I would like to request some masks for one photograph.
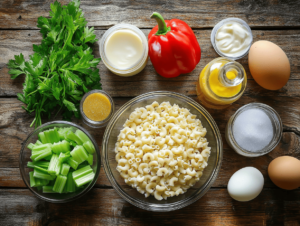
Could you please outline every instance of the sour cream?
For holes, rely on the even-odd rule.
[[[233,57],[238,57],[244,54],[248,51],[252,41],[252,36],[246,27],[241,24],[237,22],[231,21],[229,21],[221,26],[217,31],[215,37],[215,43],[217,48],[224,56]]]
[[[142,39],[135,32],[128,29],[121,29],[117,30],[110,34],[105,43],[105,51],[107,59],[109,60],[114,67],[121,69],[125,69],[129,68],[133,66],[142,58],[143,54],[143,48]]]

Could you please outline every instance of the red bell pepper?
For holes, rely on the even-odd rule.
[[[196,38],[192,30],[184,21],[177,19],[168,20],[164,20],[162,16],[158,13],[154,12],[151,17],[157,21],[158,25],[154,27],[151,31],[148,36],[149,54],[151,61],[157,73],[164,77],[170,78],[179,76],[181,74],[185,73],[189,73],[194,70],[194,69],[199,62],[201,57],[201,50]]]

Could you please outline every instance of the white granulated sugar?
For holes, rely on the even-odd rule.
[[[238,115],[234,122],[233,127],[233,135],[238,145],[244,149],[252,152],[256,152],[261,150],[267,146],[271,141],[274,136],[272,123],[269,117],[263,110],[257,109],[248,109]]]

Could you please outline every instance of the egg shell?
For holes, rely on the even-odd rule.
[[[300,187],[300,161],[297,159],[293,157],[287,156],[282,156],[275,159],[269,164],[268,169],[268,174],[273,183],[277,186],[283,189],[288,190],[292,190],[297,188]]]
[[[234,199],[238,201],[249,201],[255,198],[259,195],[263,188],[264,182],[264,178],[261,172],[255,168],[253,167],[245,167],[235,172],[231,177],[228,183],[227,189],[230,196]]]
[[[277,90],[281,88],[288,82],[290,75],[290,65],[289,60],[286,55],[284,51],[277,45],[268,41],[262,40],[254,43],[251,47],[249,52],[248,61],[250,71],[252,76],[257,83],[264,88],[270,90]]]

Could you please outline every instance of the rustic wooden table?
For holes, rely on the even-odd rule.
[[[246,69],[248,76],[248,86],[242,98],[227,109],[222,111],[209,110],[217,123],[222,134],[224,145],[224,156],[221,170],[217,179],[211,189],[197,202],[183,209],[167,213],[157,213],[145,211],[129,204],[120,197],[111,186],[102,169],[95,187],[85,196],[73,202],[64,204],[53,204],[39,200],[26,187],[20,175],[18,162],[21,143],[33,129],[29,127],[33,117],[23,111],[21,102],[17,100],[16,94],[22,91],[23,76],[11,81],[6,64],[10,58],[21,52],[27,57],[32,53],[32,44],[40,44],[41,36],[35,22],[39,16],[48,16],[51,0],[1,0],[0,5],[0,225],[141,225],[272,225],[300,225],[300,190],[286,191],[277,188],[268,178],[267,167],[271,160],[279,156],[288,155],[300,158],[300,50],[300,0],[237,0],[233,1],[227,0],[205,1],[189,0],[183,1],[175,0],[171,1],[145,0],[134,1],[112,0],[83,0],[81,5],[90,26],[94,26],[99,39],[110,26],[123,22],[135,24],[147,35],[156,22],[148,18],[153,11],[159,11],[166,19],[177,18],[184,20],[193,28],[202,49],[202,59],[193,72],[173,79],[166,79],[157,75],[149,60],[145,69],[138,75],[127,78],[119,77],[109,72],[101,62],[99,67],[103,89],[113,96],[117,109],[130,99],[146,92],[160,90],[167,90],[181,93],[196,99],[195,85],[201,69],[211,60],[218,57],[210,42],[210,34],[213,26],[222,19],[230,17],[238,17],[246,21],[253,30],[254,41],[265,39],[274,42],[286,52],[291,64],[291,76],[287,85],[278,91],[266,91],[256,84],[249,71],[246,57],[239,61]],[[269,105],[279,112],[284,125],[284,134],[278,147],[269,154],[258,158],[248,158],[237,155],[224,141],[225,125],[230,116],[240,107],[251,102],[261,102]],[[236,171],[244,166],[254,166],[263,173],[265,180],[264,188],[259,197],[252,201],[244,203],[231,199],[226,188],[230,176]],[[90,130],[100,147],[104,129]],[[99,58],[98,45],[94,45],[94,55]],[[63,5],[68,0],[62,0]]]

